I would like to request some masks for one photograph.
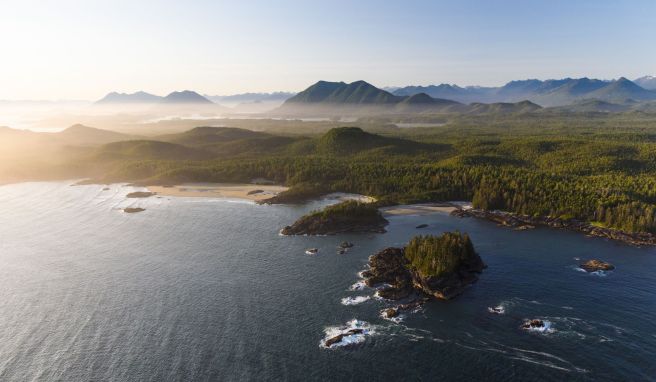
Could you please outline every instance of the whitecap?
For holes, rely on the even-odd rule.
[[[341,299],[342,306],[343,305],[357,305],[367,301],[370,299],[370,296],[356,296],[354,297],[346,297]]]
[[[546,334],[555,332],[555,329],[552,328],[552,324],[551,322],[546,320],[542,320],[543,324],[543,326],[539,327],[534,327],[522,328],[525,330],[531,332],[536,332]]]
[[[505,307],[502,305],[497,305],[499,306],[492,307],[488,307],[488,312],[492,313],[493,314],[498,314],[500,315],[505,314]]]
[[[366,336],[374,334],[375,332],[368,322],[355,319],[352,319],[343,326],[328,327],[324,329],[325,337],[320,342],[320,347],[330,349],[348,346],[364,342],[366,338]],[[326,346],[326,341],[340,335],[344,335],[341,341],[330,346]],[[361,329],[362,333],[346,335],[351,329]]]
[[[349,290],[353,291],[362,290],[366,287],[366,285],[364,281],[358,281],[350,286],[349,289]]]

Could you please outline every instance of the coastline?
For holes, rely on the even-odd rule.
[[[656,245],[656,235],[645,232],[628,232],[612,228],[608,228],[596,226],[588,222],[580,221],[575,219],[565,220],[557,218],[541,216],[539,217],[534,217],[502,211],[488,211],[477,209],[458,209],[450,213],[452,216],[463,217],[473,217],[487,220],[518,230],[535,228],[535,226],[543,226],[551,228],[564,229],[585,234],[590,237],[596,237],[608,239],[621,242],[635,246],[652,246]]]
[[[145,187],[150,191],[162,196],[189,197],[233,198],[250,200],[257,202],[266,200],[288,189],[288,187],[276,185],[243,184],[225,183],[184,183],[179,185],[169,186],[157,186],[153,185]]]
[[[417,215],[421,216],[436,213],[445,213],[450,214],[459,209],[460,207],[452,203],[447,202],[445,203],[424,203],[418,204],[400,205],[387,207],[383,207],[379,209],[384,215],[392,216],[413,215]]]

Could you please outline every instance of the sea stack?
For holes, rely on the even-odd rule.
[[[478,276],[486,266],[476,252],[468,235],[457,232],[448,232],[438,236],[415,236],[405,248],[388,248],[370,257],[369,262],[370,269],[362,273],[368,286],[372,286],[384,283],[390,285],[379,290],[379,295],[384,298],[395,300],[406,297],[415,292],[443,300],[450,300],[463,292],[465,288],[478,280]]]

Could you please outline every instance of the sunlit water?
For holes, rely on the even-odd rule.
[[[105,192],[102,186],[71,186],[67,183],[32,183],[0,186],[0,381],[52,380],[73,381],[105,380],[124,381],[196,380],[433,380],[448,379],[481,380],[648,380],[656,378],[656,296],[656,251],[651,248],[637,248],[567,232],[545,229],[517,232],[481,220],[455,218],[445,215],[391,217],[387,234],[326,237],[279,237],[279,229],[325,201],[302,206],[260,206],[245,202],[198,198],[174,198],[124,199],[133,188],[113,185]],[[356,283],[369,255],[390,245],[402,246],[413,234],[456,230],[470,232],[478,252],[489,266],[477,283],[453,302],[431,302],[420,312],[405,315],[399,324],[382,319],[378,314],[387,303],[373,297],[374,291]],[[350,346],[326,349],[319,346],[326,335],[348,324],[366,328],[368,332]],[[577,260],[593,257],[612,262],[618,269],[602,276],[577,271]],[[540,318],[552,324],[547,332],[525,332],[518,328],[525,318]],[[355,242],[355,247],[341,256],[334,249],[343,239]],[[147,208],[145,212],[127,215],[119,209],[128,206]],[[505,314],[490,314],[488,307],[503,305]],[[304,254],[310,246],[321,249],[317,255]],[[430,224],[425,230],[415,229],[421,222]]]

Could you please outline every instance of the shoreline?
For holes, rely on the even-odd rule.
[[[415,215],[420,216],[429,215],[435,213],[443,213],[450,214],[459,209],[466,208],[451,202],[445,202],[441,203],[425,203],[401,205],[392,206],[379,208],[379,209],[384,215],[391,216],[406,216]]]
[[[185,197],[235,198],[249,200],[256,202],[264,201],[288,189],[288,187],[276,185],[243,184],[231,183],[184,183],[179,185],[165,186],[150,185],[145,187],[150,191],[162,196]]]
[[[595,237],[608,239],[635,246],[656,246],[656,235],[645,232],[628,232],[616,229],[596,226],[588,222],[580,221],[575,219],[567,220],[556,218],[542,216],[538,217],[534,217],[502,211],[489,211],[477,209],[458,209],[450,213],[452,216],[461,217],[472,217],[491,221],[516,230],[532,229],[536,226],[542,226],[550,228],[563,229],[584,234],[590,237]]]

